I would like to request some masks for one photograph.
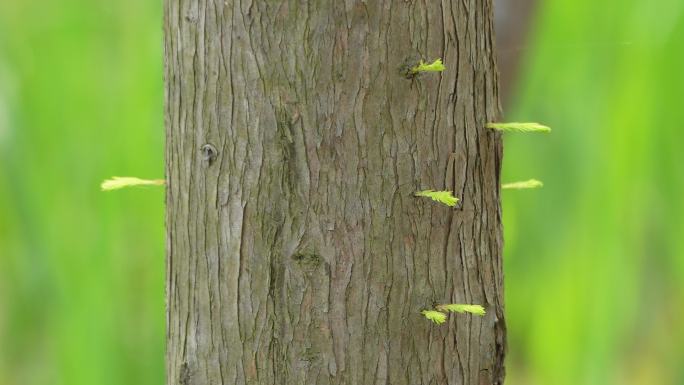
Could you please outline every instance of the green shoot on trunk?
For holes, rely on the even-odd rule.
[[[503,189],[532,189],[539,188],[543,187],[543,183],[541,181],[534,179],[529,179],[531,180],[515,182],[503,184],[501,187]]]
[[[120,189],[128,187],[145,186],[162,186],[165,184],[165,180],[161,179],[151,180],[142,179],[134,177],[116,177],[116,176],[102,182],[101,187],[102,191],[108,191]]]
[[[444,323],[446,320],[446,314],[438,311],[432,310],[424,310],[421,312],[425,317],[425,318],[439,325]]]
[[[542,125],[538,123],[524,123],[515,122],[511,123],[487,123],[486,126],[487,128],[492,129],[499,131],[506,132],[540,132],[547,133],[551,131],[550,127]]]
[[[442,305],[437,305],[436,308],[438,310],[444,312],[468,313],[481,316],[485,316],[485,311],[484,307],[480,305],[464,304],[446,304]]]
[[[416,74],[424,72],[441,72],[445,70],[445,67],[442,62],[441,58],[429,64],[421,60],[418,65],[415,66],[410,69],[411,74]]]
[[[414,196],[419,197],[426,197],[430,198],[434,201],[438,202],[450,207],[454,207],[457,203],[459,199],[452,195],[452,191],[440,191],[428,190],[425,190],[414,193]]]

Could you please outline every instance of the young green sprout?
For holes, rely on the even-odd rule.
[[[502,184],[501,189],[532,189],[539,188],[543,187],[543,183],[541,181],[534,179],[529,180]]]
[[[143,186],[161,186],[165,184],[165,181],[161,179],[153,180],[147,180],[134,177],[116,177],[116,176],[102,182],[101,187],[102,191],[108,191],[115,190],[128,187]]]
[[[421,312],[425,318],[439,325],[446,322],[447,314],[445,313],[468,313],[479,316],[484,316],[486,313],[484,307],[480,305],[470,304],[444,304],[435,306],[435,310],[424,310]]]
[[[438,202],[450,207],[454,207],[457,203],[459,199],[452,195],[452,191],[443,191],[426,190],[422,191],[414,192],[414,196],[419,197],[426,197],[430,198],[434,201]]]
[[[429,310],[424,310],[421,312],[425,317],[425,318],[439,325],[444,323],[446,320],[446,314],[439,311]]]
[[[538,123],[522,123],[515,122],[511,123],[487,123],[486,126],[487,128],[492,129],[499,131],[506,132],[540,132],[547,133],[551,131],[549,127],[542,125]]]
[[[483,316],[485,315],[485,311],[484,307],[480,305],[464,304],[445,304],[441,305],[437,305],[436,309],[443,312],[469,313],[474,315]]]
[[[429,64],[421,60],[418,65],[415,66],[410,69],[410,73],[414,75],[424,72],[440,72],[445,70],[445,66],[443,64],[441,59],[436,59],[435,61]]]

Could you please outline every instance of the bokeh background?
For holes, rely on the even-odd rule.
[[[509,334],[508,385],[684,384],[684,134],[684,3],[680,0],[498,0],[497,25],[506,117],[510,121],[541,121],[553,127],[552,135],[507,135],[503,181],[537,178],[546,182],[543,190],[503,192],[506,245],[505,254],[507,317]],[[159,187],[102,194],[97,185],[112,174],[156,178],[163,176],[163,113],[161,1],[121,0],[1,0],[0,5],[0,385],[162,384],[164,376],[163,191]]]

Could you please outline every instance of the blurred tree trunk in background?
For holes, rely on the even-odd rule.
[[[430,2],[282,1],[235,2],[231,1],[165,0],[167,176],[167,384],[239,384],[411,384],[502,384],[505,329],[503,314],[502,240],[499,189],[502,146],[500,135],[484,129],[485,122],[498,120],[499,111],[491,0]],[[487,316],[453,315],[441,327],[430,323],[419,312],[438,303],[475,303],[485,305]],[[401,64],[443,57],[447,70],[408,79],[400,72]],[[461,200],[455,209],[412,197],[414,190],[452,190]]]
[[[494,0],[495,11],[496,39],[498,66],[500,77],[500,95],[505,110],[508,105],[510,97],[515,87],[519,66],[527,45],[528,36],[535,13],[539,5],[539,0]]]

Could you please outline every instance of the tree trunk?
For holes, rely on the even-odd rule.
[[[230,384],[321,385],[502,384],[505,335],[503,308],[502,239],[499,186],[502,147],[500,134],[485,129],[485,122],[497,120],[499,113],[497,77],[494,52],[491,0],[427,1],[237,1],[165,0],[167,231],[167,384],[192,385]],[[486,306],[485,317],[457,314],[438,327],[419,313],[439,303],[474,303]],[[427,73],[410,79],[403,75],[407,64],[442,57],[447,68],[443,73]],[[412,195],[416,190],[452,190],[461,200],[454,209]]]

